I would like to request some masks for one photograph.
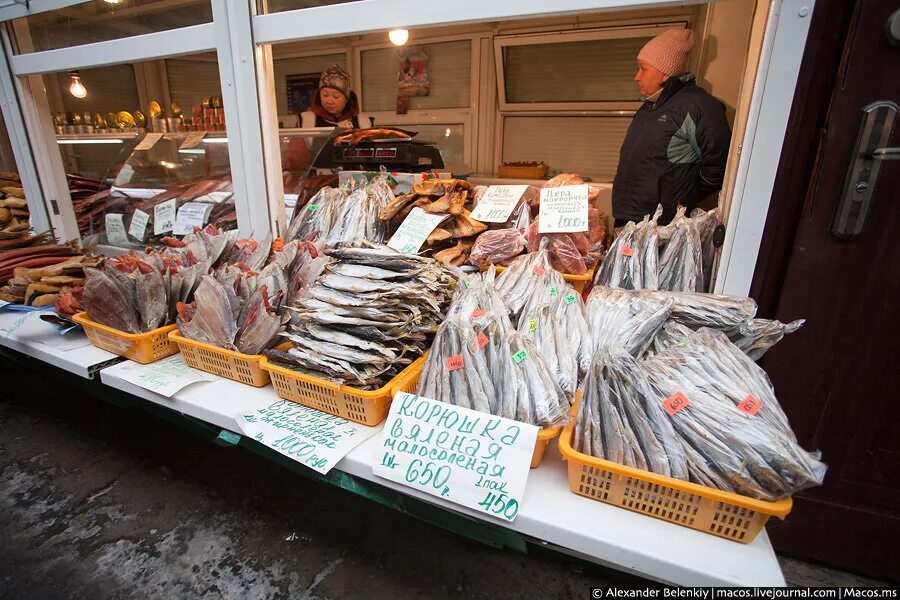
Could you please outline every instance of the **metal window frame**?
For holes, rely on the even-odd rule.
[[[640,108],[641,101],[613,101],[553,102],[515,102],[507,100],[504,55],[505,47],[528,46],[584,41],[619,39],[652,36],[672,27],[688,27],[689,20],[683,20],[631,25],[623,25],[553,33],[544,33],[499,35],[494,38],[494,51],[495,69],[498,81],[498,100],[501,113],[550,111],[565,112],[594,111],[635,111]]]

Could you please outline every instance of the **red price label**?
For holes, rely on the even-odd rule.
[[[476,341],[478,349],[482,349],[487,345],[489,341],[487,336],[481,331],[476,337]]]
[[[633,255],[633,248],[629,246],[623,246],[621,252],[624,256],[632,257]]]
[[[447,367],[450,372],[463,368],[464,365],[462,356],[461,354],[450,357],[446,359],[446,363]]]
[[[538,276],[542,276],[545,274],[545,270],[542,268],[537,266],[533,268],[533,273]]]
[[[754,416],[762,407],[762,403],[752,395],[748,395],[744,400],[737,405],[737,408],[741,411],[746,413],[751,416]]]
[[[486,314],[484,310],[477,309],[473,311],[471,315],[472,318],[478,318],[483,316]]]
[[[674,416],[678,412],[688,406],[690,402],[684,394],[680,392],[677,392],[672,395],[663,402],[663,406],[670,416]]]

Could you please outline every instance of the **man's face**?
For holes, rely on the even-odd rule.
[[[646,97],[651,96],[661,89],[663,85],[669,76],[664,74],[654,67],[642,61],[638,60],[638,70],[634,78],[637,83],[641,96]]]
[[[341,115],[347,103],[347,98],[344,94],[333,88],[326,87],[321,89],[320,94],[321,105],[330,113],[333,115]]]

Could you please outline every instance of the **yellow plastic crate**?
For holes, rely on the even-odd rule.
[[[577,452],[572,447],[575,423],[571,422],[564,430],[559,440],[559,448],[563,458],[567,463],[569,486],[573,493],[741,543],[751,543],[771,516],[783,519],[792,509],[792,498],[769,502],[755,499],[621,465]]]
[[[266,387],[270,382],[269,373],[261,368],[260,363],[263,355],[250,355],[228,350],[181,336],[178,331],[173,331],[168,334],[170,340],[177,344],[186,364],[191,367],[255,387]]]
[[[174,324],[139,334],[129,334],[93,321],[85,311],[73,316],[74,321],[82,326],[89,340],[94,346],[142,364],[148,364],[178,353],[178,346],[168,338],[168,334],[178,328]]]
[[[369,391],[335,383],[289,369],[274,365],[264,355],[260,361],[261,368],[270,373],[272,383],[279,397],[334,415],[370,426],[378,425],[387,418],[391,402],[396,392],[414,392],[418,378],[425,361],[425,354],[408,366],[384,386],[376,390]]]

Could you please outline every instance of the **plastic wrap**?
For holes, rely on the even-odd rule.
[[[578,383],[578,363],[570,341],[561,321],[555,314],[553,308],[545,303],[533,311],[524,315],[519,323],[518,330],[522,335],[533,343],[539,351],[547,367],[565,394],[570,405],[573,401]]]
[[[707,212],[702,209],[697,208],[692,211],[690,216],[696,227],[700,237],[702,250],[702,261],[704,277],[704,290],[709,290],[713,261],[715,256],[714,235],[717,228],[721,223],[718,219],[719,210],[718,207]]]
[[[681,218],[673,223],[673,232],[659,260],[659,277],[658,286],[659,290],[702,292],[704,287],[702,248],[699,234],[695,225],[691,219]]]
[[[497,263],[519,255],[525,249],[526,239],[518,229],[498,229],[484,232],[477,237],[469,256],[469,263],[479,267]]]
[[[585,312],[595,353],[610,348],[620,347],[635,357],[641,357],[650,345],[659,330],[672,313],[673,300],[655,292],[618,290],[604,287],[594,287],[585,306]]]
[[[518,257],[508,268],[497,276],[496,285],[511,313],[513,322],[517,324],[519,317],[526,305],[536,308],[540,303],[550,302],[558,293],[568,285],[559,272],[551,267],[546,249]]]
[[[736,330],[728,332],[728,336],[732,342],[754,360],[758,360],[773,346],[783,338],[785,334],[795,333],[806,321],[801,319],[785,324],[777,320],[757,319],[752,319],[739,325]]]
[[[643,289],[643,267],[640,260],[640,256],[636,255],[635,248],[637,244],[637,227],[633,222],[629,222],[619,233],[613,242],[609,250],[603,258],[594,280],[594,285],[627,290]]]
[[[571,346],[578,364],[579,375],[583,376],[589,367],[593,353],[593,345],[585,315],[585,306],[581,294],[568,284],[565,288],[559,290],[558,296],[552,298],[551,306],[552,312],[560,321],[567,338]]]
[[[682,439],[688,454],[691,480],[767,501],[779,500],[807,487],[821,484],[826,468],[815,455],[804,451],[798,444],[765,373],[746,355],[730,342],[722,332],[704,328],[691,335],[687,344],[674,344],[657,356],[644,361],[641,366],[659,403],[680,392],[689,402],[671,416],[673,427]]]
[[[728,296],[704,293],[682,292],[669,292],[661,291],[657,293],[673,300],[672,319],[691,328],[708,327],[724,330],[732,330],[755,316],[757,309],[756,301],[748,297]]]

